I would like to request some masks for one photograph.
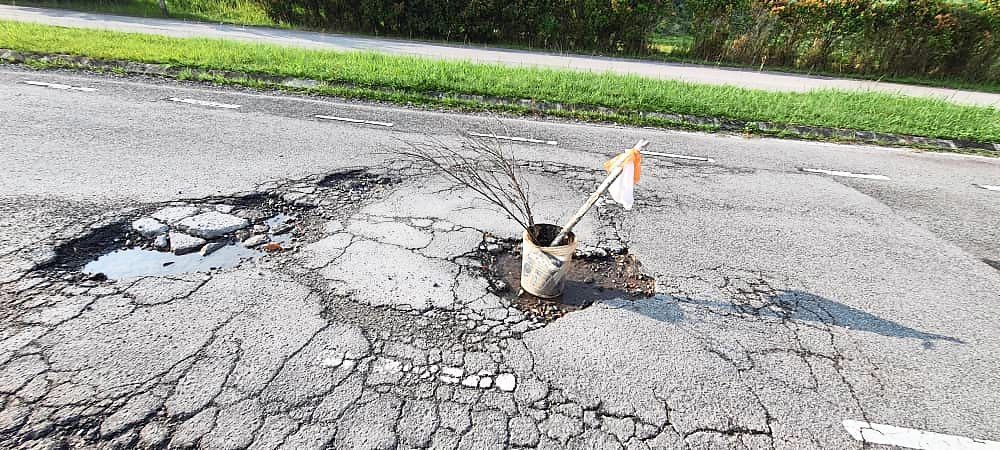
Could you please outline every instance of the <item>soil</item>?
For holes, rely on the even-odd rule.
[[[521,259],[519,243],[507,243],[499,253],[485,255],[484,264],[499,294],[510,299],[515,306],[530,317],[549,323],[568,313],[582,309],[602,300],[623,299],[632,300],[652,297],[655,293],[655,279],[642,273],[640,261],[626,249],[620,255],[605,251],[608,256],[575,256],[567,276],[564,293],[559,297],[552,299],[544,299],[522,291],[520,285]]]

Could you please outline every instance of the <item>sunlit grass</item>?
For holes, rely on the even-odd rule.
[[[64,28],[0,20],[0,47],[23,51],[80,55],[96,58],[170,64],[179,67],[229,70],[340,82],[371,89],[397,89],[412,93],[443,92],[492,96],[608,107],[624,112],[664,112],[770,122],[778,124],[820,126],[941,138],[1000,142],[1000,111],[994,108],[963,106],[937,100],[876,93],[848,92],[826,90],[806,93],[782,93],[618,75],[443,61],[372,53],[322,51],[208,39],[184,39],[94,30]]]

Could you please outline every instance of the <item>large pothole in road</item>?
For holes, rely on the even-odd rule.
[[[568,273],[564,293],[555,299],[542,298],[523,291],[520,284],[521,266],[521,242],[517,240],[507,240],[487,239],[480,248],[479,254],[483,262],[483,267],[494,289],[501,295],[510,300],[513,305],[530,317],[545,322],[551,322],[566,314],[605,300],[620,299],[632,300],[652,297],[655,293],[655,279],[643,273],[638,259],[625,248],[611,249],[588,247],[577,250]]]
[[[120,279],[149,276],[164,276],[231,268],[251,259],[297,249],[307,225],[321,227],[329,210],[341,215],[357,210],[366,200],[378,195],[398,179],[360,169],[347,169],[340,171],[262,188],[250,194],[153,205],[100,226],[55,248],[56,258],[43,269],[47,272],[61,278]]]

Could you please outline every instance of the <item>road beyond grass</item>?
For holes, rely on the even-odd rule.
[[[202,21],[216,23],[227,23],[241,25],[278,27],[283,26],[271,19],[261,5],[254,0],[169,0],[167,4],[170,18]],[[27,6],[131,16],[164,18],[156,0],[120,0],[112,2],[97,0],[5,0],[0,3],[18,6]]]
[[[787,125],[815,126],[984,142],[1000,142],[1000,111],[994,108],[957,105],[944,101],[876,93],[823,90],[804,93],[786,93],[650,79],[634,76],[442,61],[364,52],[342,52],[302,49],[210,39],[187,39],[86,29],[75,29],[0,20],[0,48],[44,54],[68,54],[100,59],[164,64],[184,68],[222,70],[320,80],[352,86],[358,93],[353,96],[412,101],[416,96],[378,97],[370,92],[389,90],[413,94],[451,93],[515,99],[527,99],[571,105],[609,108],[617,113],[608,118],[627,123],[631,114],[645,112],[684,114]]]

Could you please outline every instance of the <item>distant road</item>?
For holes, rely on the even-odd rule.
[[[143,18],[99,14],[53,9],[0,5],[0,18],[70,27],[96,28],[179,37],[200,37],[228,39],[309,48],[340,50],[375,51],[389,54],[418,56],[448,60],[459,60],[520,66],[531,66],[638,75],[646,77],[778,91],[803,92],[818,89],[832,89],[885,92],[946,99],[957,103],[1000,107],[1000,94],[869,81],[757,71],[685,64],[537,52],[497,48],[351,36],[347,35],[216,24],[165,19]]]

